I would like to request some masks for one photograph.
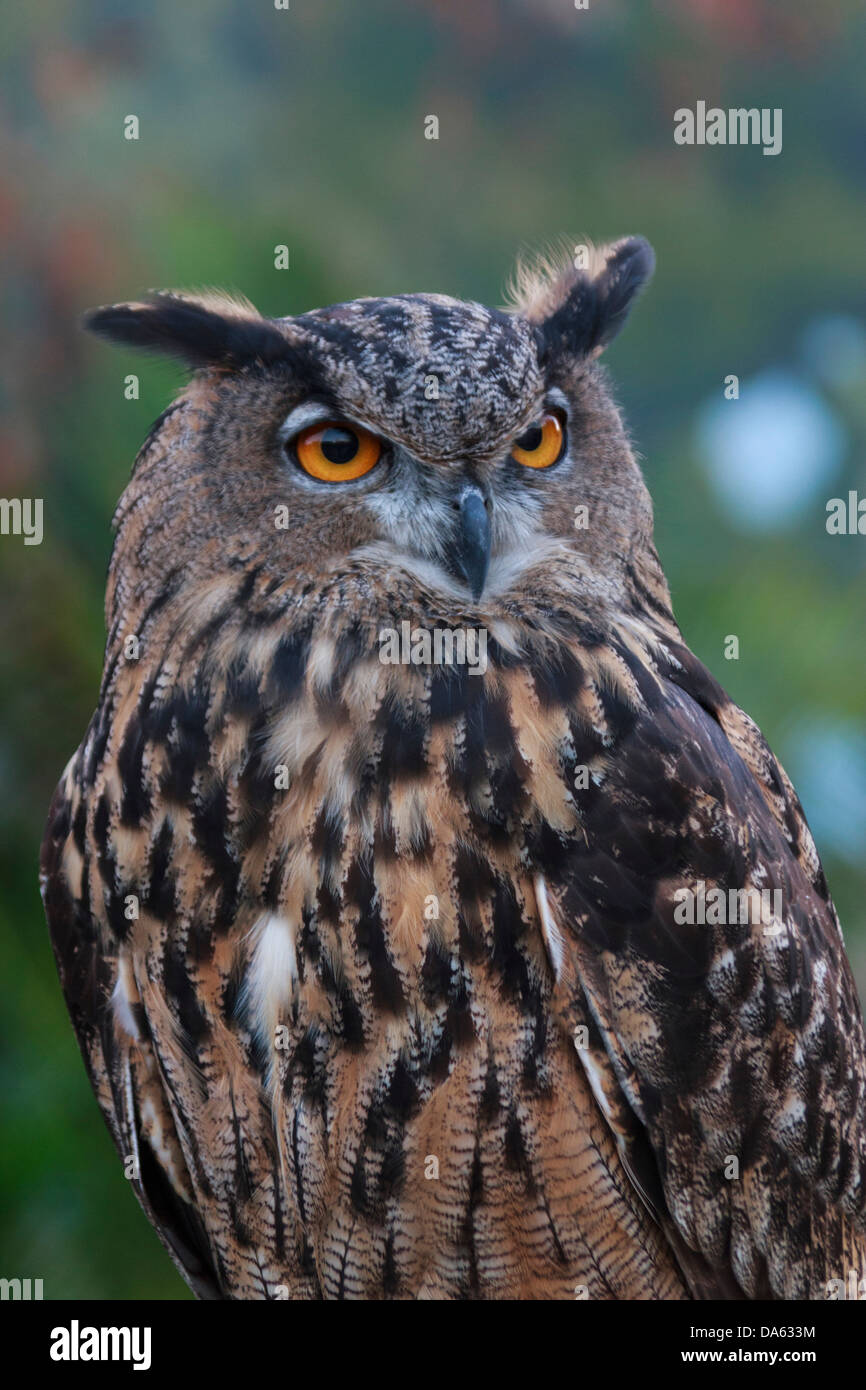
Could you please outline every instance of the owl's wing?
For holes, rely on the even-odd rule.
[[[617,735],[586,789],[574,792],[584,834],[538,884],[540,916],[559,963],[558,995],[564,1016],[584,1017],[587,1004],[595,1027],[575,1039],[580,1057],[633,1182],[666,1230],[695,1296],[827,1298],[830,1281],[866,1272],[866,1053],[862,1016],[834,910],[801,806],[759,732],[686,648],[666,639],[652,664],[638,660],[627,642],[616,655],[628,664],[642,699],[637,709],[619,709]],[[731,899],[729,891],[749,888],[769,896]]]
[[[80,899],[73,898],[61,858],[68,849],[72,812],[68,781],[61,781],[51,806],[41,857],[41,881],[47,920],[64,995],[91,1084],[115,1144],[140,1203],[182,1276],[201,1300],[222,1298],[207,1236],[195,1206],[191,1184],[150,1035],[137,1025],[138,1041],[118,1033],[111,1002],[119,965]]]

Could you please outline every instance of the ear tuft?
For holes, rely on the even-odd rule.
[[[546,351],[577,356],[597,355],[619,333],[639,292],[654,272],[655,258],[651,245],[642,237],[630,237],[600,248],[585,242],[579,247],[561,244],[532,263],[519,262],[510,289],[510,310],[528,319],[538,330]]]
[[[288,341],[271,322],[261,317],[249,301],[220,292],[206,291],[200,294],[188,295],[171,292],[151,292],[144,301],[97,308],[84,315],[82,327],[100,336],[134,347],[176,356],[193,368],[212,366],[237,368],[256,361],[268,364],[288,358],[292,350]]]
[[[562,237],[535,252],[524,252],[519,255],[506,291],[506,306],[509,311],[539,325],[556,311],[565,301],[581,275],[588,275],[591,279],[605,266],[603,251],[585,239],[577,246],[570,238]],[[587,263],[580,266],[577,259],[580,251]]]

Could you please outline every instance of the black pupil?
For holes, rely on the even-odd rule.
[[[338,465],[350,463],[357,453],[359,446],[359,440],[356,434],[349,429],[337,427],[330,427],[324,431],[320,441],[320,447],[323,455],[330,462]]]
[[[517,441],[517,447],[527,452],[533,452],[539,448],[541,444],[543,435],[542,427],[539,425],[535,425],[525,432]]]

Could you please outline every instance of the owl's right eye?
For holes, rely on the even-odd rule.
[[[367,430],[344,421],[321,421],[299,432],[293,443],[298,462],[305,472],[315,479],[328,482],[344,482],[360,478],[370,471],[379,460],[382,450],[381,440]]]

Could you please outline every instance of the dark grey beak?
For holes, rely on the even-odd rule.
[[[489,501],[478,486],[474,483],[465,485],[455,505],[458,512],[456,535],[448,548],[448,562],[455,576],[464,580],[469,586],[474,598],[478,599],[482,593],[488,572],[491,543],[491,527],[489,511]]]

